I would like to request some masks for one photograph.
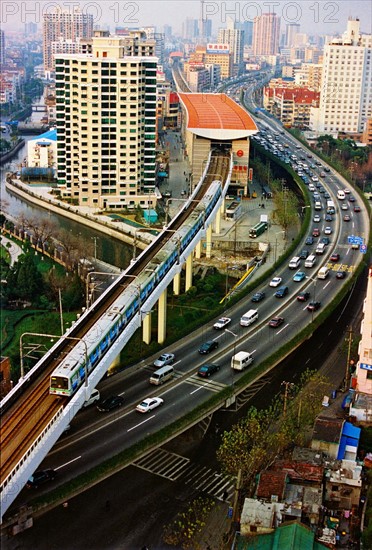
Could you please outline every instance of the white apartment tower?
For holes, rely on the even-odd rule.
[[[279,51],[280,21],[280,17],[274,13],[270,12],[271,13],[265,13],[254,18],[253,31],[253,55],[256,56],[277,55]]]
[[[64,10],[57,8],[51,12],[47,12],[43,14],[43,50],[44,70],[49,73],[54,71],[54,57],[52,51],[52,44],[63,41],[78,42],[78,39],[88,39],[92,37],[93,31],[93,14],[83,13],[78,7],[73,10]]]
[[[236,25],[232,19],[228,17],[227,29],[220,28],[218,32],[218,40],[217,40],[219,44],[229,44],[230,50],[233,57],[234,73],[237,74],[243,70],[244,52],[244,31],[236,28]]]
[[[343,132],[352,134],[362,132],[366,120],[372,117],[372,35],[365,35],[360,33],[360,20],[349,18],[346,31],[341,38],[336,38],[324,47],[322,82],[319,111],[315,112],[311,127],[321,133],[334,133]]]
[[[134,208],[138,205],[147,208],[156,206],[155,187],[156,98],[156,77],[157,59],[154,55],[155,41],[142,41],[138,33],[131,40],[127,37],[111,36],[105,31],[95,31],[90,54],[62,54],[56,57],[56,106],[58,154],[58,180],[62,193],[74,199],[78,204],[104,209]]]

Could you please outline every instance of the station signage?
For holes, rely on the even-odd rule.
[[[364,363],[360,363],[360,368],[366,370],[372,371],[372,365]]]

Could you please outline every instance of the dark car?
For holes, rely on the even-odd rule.
[[[348,199],[350,203],[351,202],[355,202],[355,197],[352,195],[350,195]]]
[[[259,302],[265,298],[265,293],[261,291],[257,292],[252,296],[251,302]]]
[[[280,317],[274,317],[273,320],[272,318],[268,324],[268,326],[272,328],[276,328],[280,326],[284,322],[284,318]]]
[[[340,258],[340,255],[337,253],[333,253],[330,257],[330,261],[334,262],[338,262]]]
[[[320,241],[322,243],[326,245],[328,245],[330,243],[330,239],[327,237],[322,237]]]
[[[216,349],[217,349],[218,345],[218,342],[213,340],[211,340],[202,344],[198,350],[200,354],[207,354]]]
[[[299,257],[300,259],[305,260],[308,256],[308,250],[306,249],[302,249],[299,255]]]
[[[313,228],[312,235],[314,237],[318,237],[320,236],[320,232],[319,228]]]
[[[27,489],[35,488],[35,489],[46,482],[54,480],[57,474],[55,470],[51,469],[48,469],[44,470],[40,470],[35,472],[29,479],[26,484]]]
[[[97,405],[97,409],[102,412],[108,412],[114,409],[123,405],[124,403],[124,399],[122,396],[114,395],[116,396],[111,396],[107,398],[101,402]]]
[[[287,286],[282,286],[275,292],[275,296],[278,298],[283,298],[287,293],[288,295],[288,290],[289,290]]]
[[[343,220],[346,222],[350,222],[351,218],[350,215],[346,215],[348,214],[344,215]]]
[[[340,270],[336,272],[336,278],[339,279],[344,279],[346,276],[346,271],[342,270]]]
[[[325,219],[326,222],[332,222],[333,220],[333,218],[331,214],[326,214]]]
[[[321,306],[321,302],[317,301],[311,301],[307,306],[307,310],[312,311],[317,311]]]
[[[361,209],[359,205],[355,205],[354,208],[354,212],[358,212],[357,213],[361,212]]]
[[[314,238],[312,236],[308,236],[306,239],[305,244],[308,245],[312,245],[314,242]]]
[[[215,373],[215,372],[219,371],[220,367],[218,365],[212,364],[203,364],[198,370],[197,374],[201,377],[208,377]]]
[[[298,294],[300,295],[297,296],[297,300],[301,302],[303,302],[307,301],[310,297],[310,293],[305,291]]]

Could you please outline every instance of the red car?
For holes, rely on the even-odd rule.
[[[354,208],[354,212],[358,212],[357,213],[361,212],[361,209],[359,205],[355,205]]]
[[[318,228],[314,228],[312,232],[312,236],[315,237],[319,237],[320,235],[320,230]]]
[[[284,318],[280,317],[275,317],[269,322],[268,326],[272,328],[276,328],[280,326],[284,321]]]
[[[333,253],[330,257],[330,261],[334,262],[338,262],[340,258],[340,255],[337,253]]]

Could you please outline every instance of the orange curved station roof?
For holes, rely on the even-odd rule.
[[[198,136],[213,139],[224,139],[228,140],[248,137],[258,132],[258,129],[254,121],[247,112],[226,94],[186,93],[179,93],[179,97],[187,112],[187,129]]]

